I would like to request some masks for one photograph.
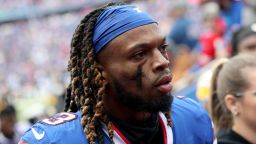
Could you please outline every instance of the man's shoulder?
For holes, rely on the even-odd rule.
[[[192,99],[184,96],[174,96],[174,99],[172,105],[172,117],[173,119],[177,119],[196,120],[194,121],[190,121],[190,123],[193,122],[197,123],[199,121],[197,120],[207,121],[211,121],[208,113],[199,103]]]
[[[176,143],[186,143],[190,142],[185,140],[188,140],[195,142],[193,143],[199,142],[212,143],[214,138],[213,125],[208,113],[206,111],[198,102],[187,97],[179,96],[174,96],[174,100],[172,106],[172,114],[171,118],[173,123],[174,128],[173,126],[174,135]],[[186,137],[186,139],[181,139],[178,137]]]
[[[28,130],[25,133],[21,139],[21,140],[24,144],[29,143],[29,144],[34,143],[44,143],[42,144],[54,143],[58,142],[60,144],[71,143],[75,143],[73,144],[84,142],[82,143],[87,143],[83,129],[80,123],[81,118],[81,114],[80,112],[74,113],[62,112],[57,114],[50,118],[42,119],[44,120],[39,121],[35,124]]]
[[[187,114],[188,114],[194,117],[195,116],[200,116],[202,114],[206,114],[208,115],[204,108],[197,102],[194,100],[190,98],[183,96],[174,96],[174,99],[172,105],[172,109],[173,113],[180,112],[182,112],[182,115]]]

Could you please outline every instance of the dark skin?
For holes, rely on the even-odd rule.
[[[136,73],[132,79],[130,80],[135,80],[137,82],[137,86],[138,88],[142,88],[142,76],[143,78],[142,66],[138,66],[136,72]]]
[[[167,99],[171,96],[167,95],[171,90],[171,75],[169,66],[170,62],[167,54],[166,47],[167,45],[164,36],[160,31],[158,25],[154,24],[148,24],[150,25],[141,26],[124,33],[112,40],[97,56],[99,64],[98,67],[101,71],[103,76],[108,83],[106,90],[107,95],[103,98],[104,102],[104,110],[113,117],[127,123],[138,124],[142,123],[150,117],[151,112],[134,109],[130,106],[126,105],[120,101],[120,91],[117,91],[117,86],[127,92],[129,97],[136,99],[137,98],[146,103],[150,103],[156,101],[161,105],[162,104],[160,99]],[[162,82],[160,87],[158,84]]]

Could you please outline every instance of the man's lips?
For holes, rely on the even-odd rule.
[[[172,90],[172,86],[171,82],[172,80],[172,76],[170,75],[165,75],[161,77],[157,82],[155,86],[159,91],[163,93],[167,93],[171,91]]]

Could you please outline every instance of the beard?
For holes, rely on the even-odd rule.
[[[117,99],[124,105],[134,110],[144,112],[156,113],[161,111],[162,112],[167,112],[169,111],[173,100],[173,95],[172,97],[171,93],[164,94],[157,96],[149,96],[151,95],[146,93],[148,92],[143,92],[143,90],[141,87],[140,93],[136,95],[128,91],[127,91],[126,87],[128,86],[123,86],[122,84],[117,81],[119,80],[114,80],[112,86],[116,94]]]

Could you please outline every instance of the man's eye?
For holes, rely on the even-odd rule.
[[[165,45],[163,45],[158,49],[163,53],[167,52],[167,50],[168,44],[163,44]]]
[[[138,60],[143,59],[145,57],[146,53],[143,51],[139,51],[141,52],[137,52],[134,56],[135,59]]]

